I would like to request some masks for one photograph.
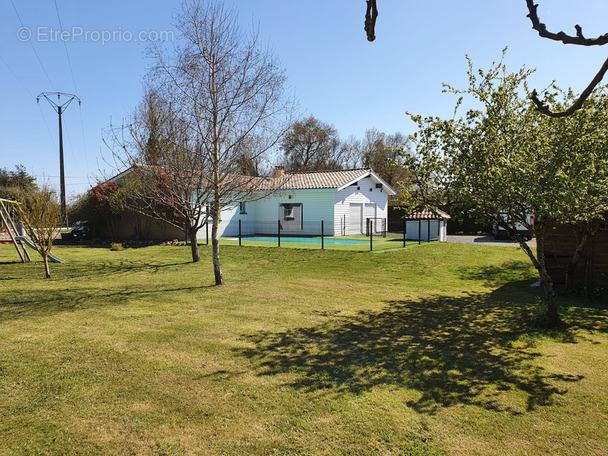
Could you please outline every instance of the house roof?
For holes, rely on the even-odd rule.
[[[314,171],[308,172],[286,173],[280,177],[267,179],[265,180],[274,183],[275,187],[285,190],[324,189],[336,189],[341,190],[365,178],[370,178],[377,183],[382,184],[389,195],[394,195],[396,192],[379,176],[371,168],[359,168],[352,169],[329,171]]]
[[[446,213],[438,209],[429,208],[421,206],[415,209],[411,212],[403,216],[402,218],[408,220],[448,220],[452,217]]]
[[[285,173],[278,177],[254,177],[235,174],[221,174],[221,180],[231,188],[241,188],[245,191],[270,191],[320,189],[334,189],[341,190],[365,178],[369,178],[376,183],[383,185],[383,189],[389,195],[396,194],[395,190],[370,168],[356,168],[343,170],[298,172],[294,173]],[[211,175],[204,172],[193,173],[193,178],[199,183],[193,183],[193,187],[206,188],[210,181]],[[155,171],[155,167],[139,164],[133,166],[109,180],[115,181],[129,174],[136,168],[144,170]]]

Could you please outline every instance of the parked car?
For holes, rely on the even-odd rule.
[[[497,224],[499,223],[494,223],[492,230],[492,233],[495,239],[509,239],[510,237],[507,231],[502,227]],[[516,223],[515,228],[518,234],[527,240],[531,240],[533,236],[529,229],[520,223]],[[530,226],[534,227],[534,215],[528,214],[527,217],[527,222]],[[501,219],[506,220],[506,215],[504,214],[497,214],[495,217],[497,221]]]
[[[86,221],[77,221],[71,226],[71,230],[70,234],[72,239],[86,239],[89,233],[88,222]]]

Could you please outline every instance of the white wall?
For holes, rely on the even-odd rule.
[[[223,208],[219,228],[219,236],[238,236],[239,220],[241,220],[241,231],[243,235],[262,234],[276,235],[278,230],[278,221],[280,217],[280,203],[301,203],[303,214],[303,230],[289,231],[282,230],[281,234],[290,235],[320,235],[322,219],[324,223],[325,235],[333,235],[334,231],[333,223],[334,217],[333,213],[334,189],[325,189],[313,190],[305,190],[283,191],[266,196],[256,201],[246,202],[246,214],[241,214],[238,203]],[[198,239],[204,239],[206,235],[204,226],[198,233]]]
[[[376,189],[376,183],[369,178],[359,180],[356,186],[350,186],[336,193],[335,198],[335,208],[334,219],[335,235],[350,234],[355,234],[355,231],[359,231],[358,227],[351,227],[349,218],[350,216],[350,203],[360,203],[360,204],[373,203],[376,205],[376,218],[388,219],[388,195],[381,189]]]
[[[420,227],[420,241],[428,241],[429,235],[429,222],[430,224],[430,237],[431,241],[438,241],[445,242],[447,239],[447,221],[431,220],[424,220],[418,221],[406,221],[406,231],[408,240],[419,240],[419,225]]]
[[[347,225],[345,234],[349,234],[348,224],[350,207],[350,203],[375,204],[375,217],[387,219],[388,203],[387,194],[376,187],[376,183],[368,178],[360,179],[357,186],[350,186],[338,192],[334,189],[316,189],[285,191],[272,194],[264,197],[259,200],[246,203],[246,214],[240,214],[238,203],[223,208],[219,230],[219,236],[238,236],[238,224],[241,219],[241,231],[243,235],[262,234],[277,235],[278,223],[280,216],[280,203],[301,203],[303,214],[303,230],[281,232],[287,235],[320,235],[321,226],[320,221],[324,221],[325,234],[339,236],[343,234],[343,226],[346,220]],[[198,239],[204,239],[206,235],[204,226],[198,233]]]
[[[324,220],[325,234],[333,234],[333,205],[335,189],[310,189],[279,192],[250,204],[255,204],[255,217],[258,233],[265,234],[276,234],[278,229],[277,222],[280,218],[280,207],[282,203],[302,204],[303,230],[291,231],[281,231],[285,234],[320,235],[321,226],[320,222]]]

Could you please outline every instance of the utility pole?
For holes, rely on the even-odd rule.
[[[66,200],[64,162],[63,146],[62,123],[62,114],[75,98],[80,106],[81,102],[78,96],[71,94],[56,92],[43,92],[37,96],[37,102],[39,103],[41,97],[45,98],[48,101],[58,114],[59,120],[59,146],[60,168],[60,182],[61,204],[61,215],[63,220],[67,223],[66,208]],[[56,101],[50,97],[57,96],[57,101]],[[61,97],[63,96],[66,101],[61,102]]]

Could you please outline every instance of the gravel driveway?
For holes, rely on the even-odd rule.
[[[447,235],[447,242],[472,244],[487,245],[510,246],[514,246],[519,244],[515,240],[506,240],[505,239],[495,240],[492,235]],[[536,247],[536,243],[535,239],[533,239],[527,243],[531,247]]]

